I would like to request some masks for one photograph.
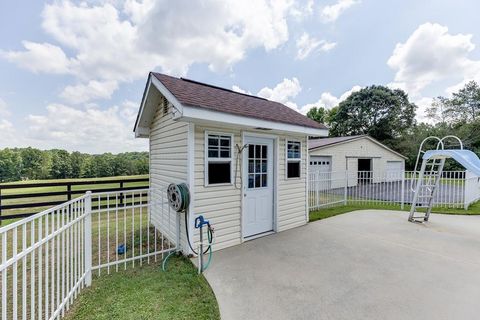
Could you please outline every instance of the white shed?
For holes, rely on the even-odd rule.
[[[328,136],[328,128],[279,103],[183,78],[177,78],[157,73],[150,73],[134,129],[136,137],[150,138],[150,183],[153,190],[165,188],[171,183],[187,182],[191,197],[186,224],[194,242],[199,238],[193,226],[195,215],[202,214],[214,225],[216,237],[214,250],[236,245],[253,238],[303,225],[308,221],[307,192],[307,182],[308,136]],[[151,221],[159,228],[165,228],[165,211],[158,205],[151,208]],[[186,241],[185,222],[182,214],[180,244],[185,254],[190,252]]]
[[[406,157],[382,144],[378,141],[367,135],[356,135],[358,136],[337,137],[314,139],[309,140],[309,171],[334,172],[338,175],[342,174],[347,171],[349,175],[349,186],[355,185],[361,180],[366,180],[371,179],[374,183],[376,179],[398,179],[400,173],[404,171]]]

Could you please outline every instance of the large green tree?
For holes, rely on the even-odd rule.
[[[441,96],[435,99],[431,106],[427,110],[427,116],[436,121],[447,123],[451,125],[455,125],[459,123],[472,123],[480,120],[480,86],[475,81],[467,82],[464,87],[457,92],[452,93],[452,97],[445,97]]]
[[[416,105],[408,100],[408,96],[404,91],[397,89],[393,90],[387,87],[374,85],[353,93],[345,100],[339,104],[338,109],[332,120],[330,132],[331,136],[342,136],[367,134],[381,141],[392,140],[397,138],[408,129],[414,125],[415,121],[415,117]]]
[[[307,113],[306,115],[313,120],[317,121],[317,122],[329,125],[332,121],[338,109],[337,108],[333,108],[329,110],[323,107],[312,107]]]

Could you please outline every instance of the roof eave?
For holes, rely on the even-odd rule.
[[[178,117],[185,121],[222,124],[226,124],[232,126],[255,128],[262,128],[271,130],[280,131],[287,133],[323,137],[328,136],[328,129],[323,129],[303,126],[299,125],[277,122],[255,118],[215,111],[195,106],[184,106],[182,115]]]
[[[182,104],[178,100],[152,73],[150,73],[142,99],[142,100],[135,124],[134,129],[136,139],[137,138],[148,138],[150,129],[149,127],[153,118],[148,109],[147,103],[150,89],[153,85],[167,100],[174,108],[174,118],[179,116],[179,114],[181,115],[183,108]],[[142,120],[147,119],[146,122]]]

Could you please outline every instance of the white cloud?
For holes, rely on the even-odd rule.
[[[232,88],[233,91],[238,92],[243,94],[247,94],[251,95],[251,92],[243,89],[240,87],[236,85],[233,85]]]
[[[335,4],[327,6],[325,6],[322,10],[320,14],[321,14],[322,21],[327,22],[333,22],[337,20],[343,12],[351,7],[356,4],[360,3],[360,1],[354,0],[338,0]]]
[[[113,93],[118,87],[117,81],[100,81],[92,80],[85,84],[81,84],[70,86],[65,87],[63,91],[60,96],[68,102],[74,104],[80,104],[91,100],[104,99],[109,99]]]
[[[307,104],[301,107],[300,112],[305,115],[311,108],[316,107],[322,107],[328,109],[330,109],[336,106],[345,99],[353,93],[363,88],[357,85],[348,90],[338,97],[334,96],[329,92],[325,92],[321,94],[320,99],[316,102]]]
[[[396,71],[394,81],[391,86],[405,90],[414,97],[420,96],[423,89],[435,82],[442,81],[461,82],[460,84],[473,79],[480,79],[480,61],[470,59],[469,54],[474,50],[475,46],[471,40],[473,35],[469,34],[459,34],[453,35],[448,32],[448,27],[437,24],[426,23],[419,26],[405,42],[397,44],[392,56],[389,58],[387,63],[392,69]],[[450,87],[449,91],[458,89],[458,85]]]
[[[13,124],[9,121],[5,119],[0,119],[0,148],[6,147],[9,146],[13,146],[11,147],[18,146],[15,144],[14,146],[10,144],[17,139],[15,130]]]
[[[313,52],[317,50],[324,51],[328,51],[332,49],[336,46],[337,43],[329,42],[311,37],[308,33],[304,32],[300,38],[296,42],[297,52],[296,59],[302,60],[306,58]]]
[[[93,153],[108,152],[121,152],[133,150],[146,150],[147,144],[146,140],[142,139],[135,139],[132,130],[132,122],[124,120],[125,114],[123,109],[117,106],[103,110],[96,107],[90,107],[79,109],[60,104],[52,104],[47,106],[46,113],[39,115],[29,115],[26,120],[27,130],[21,138],[40,148],[64,148],[72,151],[76,150]],[[126,116],[130,115],[127,111]]]
[[[122,118],[128,121],[128,123],[133,124],[136,119],[139,108],[139,104],[135,102],[126,100],[128,101],[124,101],[122,105],[120,110],[120,114]]]
[[[205,63],[213,70],[225,70],[244,58],[249,50],[261,47],[268,51],[277,48],[288,40],[287,16],[291,14],[292,0],[269,1],[261,0],[250,2],[233,0],[223,1],[193,1],[185,0],[175,1],[129,0],[124,3],[115,1],[74,3],[66,0],[55,2],[45,5],[42,15],[42,27],[60,46],[45,43],[23,42],[26,50],[2,52],[5,58],[31,71],[60,74],[71,74],[87,88],[92,85],[91,81],[106,82],[111,81],[126,82],[146,77],[148,71],[159,68],[168,73],[184,75],[192,64]],[[94,99],[107,97],[111,95],[104,92],[84,98]],[[70,101],[72,88],[66,88],[63,95]],[[71,57],[67,57],[66,52],[71,52]]]
[[[73,62],[69,60],[64,52],[60,47],[47,43],[39,43],[27,41],[23,41],[22,43],[26,51],[0,51],[0,56],[7,60],[35,73],[43,72],[53,74],[66,74],[71,72],[70,67]]]
[[[416,112],[416,119],[422,122],[432,123],[435,121],[432,119],[428,118],[426,112],[427,108],[431,106],[432,105],[433,99],[429,97],[423,97],[414,101],[414,102],[418,107],[418,108]]]
[[[300,81],[294,77],[291,79],[284,78],[282,82],[278,83],[274,88],[265,87],[260,90],[257,94],[259,96],[271,100],[279,102],[288,106],[294,109],[297,108],[296,104],[291,101],[292,98],[296,97],[301,90]]]
[[[0,117],[7,117],[11,115],[11,113],[8,109],[8,106],[6,102],[1,98],[0,99]]]

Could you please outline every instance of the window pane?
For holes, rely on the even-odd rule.
[[[248,177],[248,188],[254,188],[254,179],[255,175],[253,174],[249,174]]]
[[[229,137],[227,138],[222,138],[220,141],[220,145],[226,147],[230,147],[230,139]]]
[[[288,162],[287,167],[287,178],[296,178],[300,177],[300,162]]]
[[[208,145],[211,146],[218,146],[218,136],[211,136],[209,135],[208,141]]]
[[[255,157],[254,152],[255,146],[250,144],[249,147],[249,158],[253,158]]]
[[[287,144],[287,157],[291,159],[297,159],[301,158],[300,147],[300,142],[296,142],[290,141]]]
[[[264,145],[262,147],[262,158],[266,159],[267,157],[267,147],[268,146]]]
[[[261,146],[259,145],[255,145],[255,156],[256,158],[260,158],[261,156]]]
[[[222,149],[220,152],[220,157],[223,158],[230,158],[230,151],[229,149],[227,150]]]
[[[249,160],[248,163],[248,173],[254,173],[254,160]]]
[[[255,171],[256,173],[260,173],[261,171],[261,162],[259,160],[255,160]]]
[[[208,163],[208,184],[229,183],[231,182],[231,177],[230,162],[226,162],[228,163]]]
[[[255,177],[255,187],[258,188],[261,186],[261,176],[260,174],[256,174]]]
[[[262,163],[261,172],[266,173],[267,171],[267,160],[262,160]]]
[[[218,149],[209,149],[208,153],[208,157],[218,158]]]
[[[261,177],[262,177],[261,180],[261,186],[263,187],[267,187],[267,174],[262,174]]]

